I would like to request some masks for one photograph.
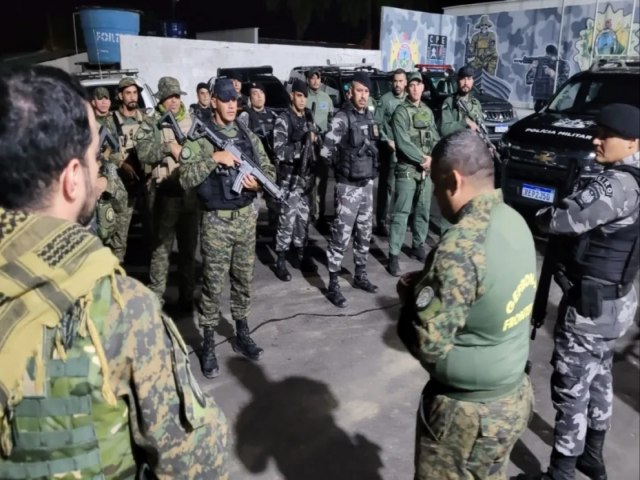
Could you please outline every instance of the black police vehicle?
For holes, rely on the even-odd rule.
[[[457,76],[451,65],[417,64],[415,69],[422,73],[425,86],[422,99],[434,113],[436,120],[440,119],[442,104],[447,97],[457,92]],[[481,103],[483,114],[483,119],[491,140],[495,145],[517,120],[513,107],[508,101],[487,94],[473,86],[473,96]]]
[[[225,68],[219,68],[217,72],[217,77],[222,78],[237,75],[241,76],[242,87],[241,92],[248,97],[251,83],[258,82],[265,86],[266,106],[278,111],[288,108],[290,104],[290,97],[284,85],[278,78],[273,75],[273,68],[270,66],[259,66],[257,67]],[[212,84],[215,79],[211,79],[208,83]]]
[[[603,106],[613,103],[626,103],[640,107],[640,59],[598,59],[589,70],[574,74],[539,111],[515,123],[499,142],[499,149],[503,159],[507,161],[502,172],[502,184],[505,201],[526,216],[531,216],[540,208],[553,204],[563,197],[582,187],[602,170],[602,166],[595,162],[593,139],[595,131],[595,117]]]

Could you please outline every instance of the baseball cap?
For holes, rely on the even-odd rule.
[[[110,97],[109,93],[107,88],[103,87],[97,87],[93,92],[92,98],[97,100],[106,98],[109,99]]]
[[[473,77],[475,73],[474,68],[468,65],[465,65],[459,69],[457,74],[458,78],[471,77]]]
[[[415,71],[408,74],[407,83],[411,83],[413,81],[417,81],[421,83],[424,81],[420,72]]]
[[[603,127],[609,130],[618,136],[625,139],[636,139],[640,138],[640,108],[627,104],[616,103],[605,106],[599,113],[596,119],[596,123],[599,127]]]
[[[228,102],[237,99],[238,95],[236,91],[230,78],[220,78],[216,79],[213,91],[213,95],[217,98],[223,102]]]

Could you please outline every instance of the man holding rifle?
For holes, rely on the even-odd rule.
[[[244,175],[239,169],[243,161],[238,155],[250,157],[254,164],[260,167],[268,180],[275,180],[274,170],[258,137],[236,120],[237,108],[237,94],[230,79],[217,79],[213,91],[214,116],[207,126],[210,134],[194,135],[193,128],[190,137],[181,150],[180,159],[181,166],[180,183],[184,189],[196,187],[202,208],[201,235],[203,266],[203,278],[202,295],[198,309],[199,323],[203,330],[204,341],[201,361],[203,373],[207,378],[213,378],[220,374],[214,348],[214,328],[219,322],[220,298],[226,273],[230,273],[231,291],[231,313],[236,325],[236,338],[234,349],[251,360],[258,360],[263,352],[250,337],[247,321],[250,310],[251,283],[254,272],[257,212],[253,202],[260,187],[254,175]],[[225,149],[212,145],[211,134],[225,141],[221,143]],[[229,151],[228,145],[236,148],[236,156]],[[196,125],[202,126],[196,119]]]
[[[472,67],[468,66],[464,66],[458,70],[458,90],[456,94],[445,99],[442,106],[441,118],[439,127],[441,135],[444,136],[459,130],[468,128],[478,132],[481,127],[478,123],[482,120],[482,108],[480,103],[477,99],[473,97],[472,91],[474,83],[474,71]],[[463,102],[470,114],[466,114],[460,106],[459,102]]]

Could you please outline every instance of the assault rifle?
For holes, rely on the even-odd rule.
[[[187,138],[182,131],[175,117],[171,111],[167,110],[160,118],[158,121],[157,125],[158,129],[169,128],[173,131],[175,137],[178,144],[183,145]]]
[[[529,56],[523,55],[522,59],[514,58],[513,61],[514,63],[530,65],[534,62],[538,62],[539,67],[549,66],[551,69],[551,65],[556,62],[553,57],[547,56]]]
[[[294,179],[291,183],[291,189],[294,187],[306,186],[305,190],[309,190],[309,187],[313,186],[314,182],[310,180],[309,185],[305,185],[305,179],[309,177],[316,160],[315,153],[315,146],[311,138],[313,133],[318,134],[318,128],[315,122],[315,101],[312,105],[311,113],[305,108],[305,114],[308,131],[305,134],[304,144],[302,149],[299,167],[293,175]],[[315,140],[318,141],[319,137]]]
[[[261,185],[266,193],[279,201],[284,200],[284,192],[266,176],[255,161],[240,150],[227,138],[216,133],[209,128],[198,118],[194,118],[192,125],[186,137],[192,140],[196,140],[204,137],[213,145],[217,148],[228,152],[241,161],[237,167],[239,174],[233,184],[232,191],[238,194],[243,190],[242,181],[245,175],[252,175]]]
[[[474,122],[478,127],[477,133],[480,138],[484,141],[487,147],[491,151],[493,156],[501,163],[502,161],[499,154],[497,150],[490,140],[488,131],[482,120],[473,116],[465,102],[460,98],[457,101],[457,105],[460,110],[464,113],[464,115]]]
[[[108,128],[102,124],[99,131],[99,143],[98,147],[101,151],[105,146],[116,152],[119,151],[119,143]]]
[[[470,36],[470,27],[471,27],[470,23],[467,23],[466,31],[466,35],[464,45],[465,43],[464,60],[464,65],[468,65],[471,58],[475,57],[475,53],[472,53],[471,41]]]

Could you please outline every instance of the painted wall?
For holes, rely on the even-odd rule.
[[[381,34],[381,49],[384,68],[391,69],[397,46],[389,32],[407,32],[408,38],[416,38],[417,45],[411,47],[420,52],[426,47],[423,39],[420,45],[419,34],[421,30],[438,27],[454,40],[448,42],[447,49],[453,52],[454,58],[450,63],[457,68],[469,63],[476,68],[476,83],[489,93],[509,100],[517,107],[532,107],[536,100],[547,98],[571,75],[588,68],[596,55],[640,55],[640,15],[639,0],[624,0],[589,2],[577,0],[562,2],[511,2],[473,5],[446,9],[458,15],[434,15],[397,9],[384,9]],[[451,17],[455,18],[455,26],[451,34]],[[417,34],[412,36],[411,27]]]
[[[183,102],[187,105],[196,101],[195,88],[198,82],[205,81],[216,75],[218,67],[241,67],[271,65],[275,76],[282,80],[287,80],[292,68],[296,66],[326,65],[328,59],[332,63],[361,63],[363,58],[377,68],[381,66],[381,56],[379,50],[344,49],[286,45],[238,43],[156,37],[122,35],[120,41],[122,68],[136,68],[147,83],[155,90],[159,78],[168,75],[177,77],[187,95]]]

